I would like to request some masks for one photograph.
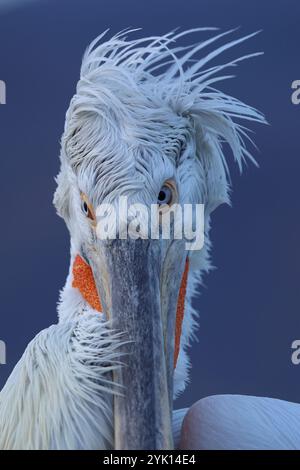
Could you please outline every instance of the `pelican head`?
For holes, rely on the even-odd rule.
[[[78,254],[91,269],[101,304],[102,313],[112,330],[122,332],[119,351],[121,366],[114,369],[113,378],[118,387],[114,400],[114,421],[115,449],[168,449],[173,447],[171,421],[173,397],[185,388],[189,367],[186,350],[192,336],[195,322],[195,313],[191,305],[191,299],[201,279],[201,273],[209,267],[209,236],[210,214],[219,204],[228,202],[228,173],[223,151],[223,144],[228,143],[239,166],[245,158],[251,157],[244,143],[246,131],[234,118],[263,122],[263,117],[254,109],[214,88],[216,82],[229,77],[221,73],[225,68],[234,66],[241,58],[218,66],[210,63],[217,56],[251,36],[233,40],[224,45],[223,38],[231,32],[216,34],[207,28],[155,37],[132,39],[132,31],[123,32],[105,41],[103,34],[90,45],[83,58],[79,83],[67,113],[61,148],[61,169],[57,179],[58,187],[54,198],[57,211],[65,220],[71,235],[71,254],[74,260]],[[121,237],[120,226],[114,227],[116,237],[102,238],[96,234],[102,219],[97,217],[98,207],[117,208],[124,196],[129,204],[147,207],[157,204],[159,213],[171,211],[174,204],[203,204],[205,241],[202,250],[187,250],[185,240],[172,236],[168,239],[146,237]],[[196,45],[178,46],[184,36],[206,32],[211,36]],[[126,229],[131,221],[122,219],[122,227]],[[185,308],[183,320],[180,308],[184,302]],[[219,41],[220,45],[211,51],[211,46]],[[186,298],[180,300],[180,291]]]

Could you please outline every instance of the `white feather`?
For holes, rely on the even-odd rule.
[[[110,448],[113,442],[112,417],[112,393],[120,393],[112,383],[111,374],[115,367],[120,367],[116,359],[116,351],[121,341],[119,335],[114,335],[101,318],[98,312],[94,312],[90,311],[74,320],[62,322],[40,332],[28,346],[23,356],[17,365],[0,394],[0,449],[93,449]]]
[[[235,395],[217,395],[202,399],[193,406],[186,415],[180,444],[183,448],[213,450],[291,450],[300,449],[300,405],[298,404],[276,399],[262,397]]]

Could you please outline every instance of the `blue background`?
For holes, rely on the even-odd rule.
[[[205,287],[196,302],[200,313],[199,342],[192,347],[192,381],[176,406],[188,405],[203,396],[222,393],[237,393],[269,396],[300,402],[299,384],[300,368],[291,364],[291,342],[300,338],[300,221],[300,183],[299,132],[300,107],[291,104],[291,82],[300,78],[299,27],[300,3],[296,0],[192,0],[110,1],[82,0],[43,0],[3,11],[0,17],[0,78],[7,82],[7,106],[0,106],[0,204],[1,208],[0,279],[0,338],[7,342],[7,365],[0,365],[0,389],[28,343],[39,331],[56,321],[56,303],[67,274],[69,258],[69,237],[63,222],[56,216],[52,201],[59,164],[59,140],[64,126],[64,115],[78,79],[82,53],[91,40],[109,26],[113,34],[126,27],[142,27],[144,35],[161,34],[177,27],[217,26],[224,30],[241,25],[240,35],[263,29],[262,34],[225,55],[223,60],[263,49],[265,56],[241,64],[237,71],[237,78],[221,86],[223,90],[257,107],[266,114],[270,126],[252,126],[260,152],[256,154],[261,169],[249,165],[241,177],[235,165],[231,164],[233,186],[232,208],[223,206],[214,213],[212,226],[213,264],[218,267],[205,280]]]

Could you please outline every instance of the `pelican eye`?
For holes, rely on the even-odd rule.
[[[172,200],[172,189],[167,186],[163,186],[160,191],[158,197],[158,201],[159,205],[170,204],[170,203]]]
[[[168,207],[175,203],[177,199],[177,192],[175,184],[173,181],[168,181],[163,184],[163,185],[160,190],[158,196],[157,204],[158,204],[160,209],[164,208],[166,206]]]
[[[85,215],[89,216],[89,209],[87,204],[84,200],[82,203],[82,207],[83,211],[85,214]]]
[[[91,221],[95,223],[96,219],[94,211],[92,204],[89,203],[87,196],[83,193],[81,193],[81,207],[82,211],[86,217],[90,219]]]

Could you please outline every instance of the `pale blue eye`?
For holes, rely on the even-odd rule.
[[[161,205],[170,205],[172,201],[172,189],[169,187],[165,185],[161,187],[161,189],[158,196],[158,204]]]

